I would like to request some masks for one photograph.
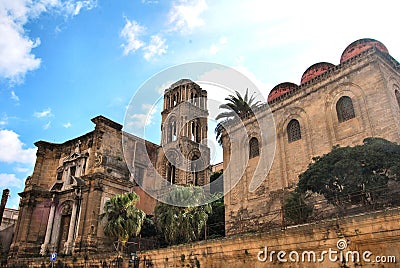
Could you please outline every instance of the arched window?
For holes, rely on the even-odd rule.
[[[190,136],[191,140],[195,142],[200,143],[201,139],[200,134],[200,128],[199,124],[197,120],[195,120],[190,123],[191,125],[191,131]]]
[[[354,106],[353,108],[353,103],[350,97],[346,96],[342,96],[338,101],[336,105],[336,108],[338,120],[340,123],[351,119],[355,117]]]
[[[249,158],[253,158],[259,156],[259,143],[257,138],[254,137],[250,139],[249,144]]]
[[[167,165],[166,179],[172,184],[175,184],[176,182],[176,168],[172,163],[168,162]]]
[[[288,123],[287,128],[288,143],[293,142],[301,139],[301,130],[300,125],[298,120],[294,119],[293,119]]]
[[[193,98],[194,100],[194,94],[192,91],[190,94],[190,103],[193,103],[194,102]]]
[[[399,90],[396,89],[395,92],[395,94],[399,108],[400,108],[400,94]]]
[[[173,106],[176,106],[177,102],[177,94],[174,94],[173,97]]]
[[[176,120],[175,118],[171,118],[169,121],[167,132],[167,142],[175,141],[177,138]]]
[[[196,186],[200,185],[199,184],[199,165],[198,161],[199,157],[196,155],[194,155],[191,160],[191,171],[193,183]]]

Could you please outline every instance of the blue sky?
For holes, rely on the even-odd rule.
[[[0,0],[0,191],[7,187],[12,191],[8,206],[18,208],[18,192],[22,192],[25,178],[32,173],[36,149],[33,143],[39,140],[62,142],[76,137],[94,129],[90,119],[100,114],[123,124],[126,108],[135,92],[152,76],[171,66],[196,61],[214,62],[235,68],[250,78],[266,96],[276,84],[287,81],[299,84],[302,73],[315,62],[325,61],[338,64],[342,52],[351,42],[364,37],[374,38],[384,43],[393,57],[400,60],[400,38],[397,33],[398,19],[398,5],[396,1],[326,1],[192,0],[160,1],[142,0]],[[137,115],[138,123],[147,124],[158,132],[160,115],[158,110],[150,122]],[[142,107],[143,115],[150,110],[144,103]],[[152,142],[159,143],[159,138],[155,135]]]

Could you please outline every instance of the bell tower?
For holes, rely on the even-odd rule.
[[[210,149],[207,144],[207,136],[208,124],[207,119],[208,115],[207,104],[207,92],[201,89],[199,85],[188,79],[182,79],[173,84],[164,91],[164,104],[162,114],[162,121],[161,130],[162,134],[161,141],[161,145],[163,149],[160,171],[164,179],[173,184],[184,185],[204,185],[209,183]]]

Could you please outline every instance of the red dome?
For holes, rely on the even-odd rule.
[[[268,100],[267,98],[268,103],[274,100],[288,92],[292,91],[298,88],[298,85],[295,84],[290,82],[285,82],[277,85],[272,89],[268,96]]]
[[[389,53],[387,47],[386,49],[385,45],[378,41],[373,39],[368,38],[364,38],[356,41],[352,43],[346,48],[342,54],[340,61],[340,63],[342,63],[347,60],[372,47],[376,47],[378,49],[382,52],[387,53]]]
[[[309,67],[303,74],[301,80],[301,84],[303,84],[312,79],[322,74],[328,70],[330,68],[336,66],[332,64],[327,62],[319,62],[321,63],[317,63]]]

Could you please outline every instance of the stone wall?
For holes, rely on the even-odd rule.
[[[368,263],[362,259],[362,254],[367,251],[371,251],[370,260],[374,260],[376,256],[395,256],[398,263],[400,259],[400,231],[399,227],[400,217],[400,208],[366,214],[362,214],[341,219],[334,219],[302,225],[288,227],[284,229],[265,229],[258,233],[237,235],[222,239],[197,242],[187,245],[180,245],[158,250],[147,251],[140,254],[142,258],[151,259],[155,267],[204,267],[211,268],[228,267],[233,268],[250,267],[341,267],[339,261],[331,262],[328,255],[324,255],[324,261],[319,261],[322,251],[331,249],[337,251],[336,255],[332,250],[332,260],[336,256],[340,259],[340,254],[336,244],[340,239],[344,239],[348,245],[344,251],[344,260],[348,256],[348,267],[356,267],[356,263],[368,267],[398,267],[397,264],[388,264]],[[300,261],[304,251],[314,251],[316,255],[316,262],[308,261],[308,256],[305,252],[305,262],[292,262],[289,258],[290,251],[296,251],[299,255]],[[264,251],[267,246],[268,259],[264,262],[259,261],[257,256],[260,251]],[[358,251],[360,255],[360,262],[353,262],[352,256],[348,255],[348,251]],[[281,250],[287,253],[284,258],[289,261],[285,263],[278,261],[277,254]],[[275,251],[272,256],[272,261],[270,261],[270,253]],[[263,253],[259,257],[264,258]],[[296,255],[291,255],[295,259]]]
[[[137,252],[141,260],[139,268],[145,268],[143,259],[150,260],[154,268],[181,267],[212,268],[242,268],[281,267],[302,268],[325,267],[329,268],[344,267],[365,267],[396,268],[400,259],[400,207],[387,210],[316,222],[302,225],[290,226],[284,229],[277,228],[261,230],[257,233],[240,234],[221,239],[207,240],[155,250]],[[85,255],[67,256],[59,256],[59,261],[72,267],[101,267],[103,261],[110,265],[117,255],[111,251],[105,254],[87,253],[85,262]],[[29,264],[29,267],[41,267],[42,261],[48,266],[50,262],[48,256],[39,258],[9,259],[9,265],[16,265]],[[129,255],[123,255],[122,267],[129,267]],[[387,263],[375,262],[377,256],[386,258]],[[342,253],[338,248],[338,242],[347,244]],[[281,259],[288,262],[278,261],[278,251],[284,251],[287,255],[280,255]],[[259,261],[258,257],[263,260],[265,250],[268,254],[266,261]],[[342,255],[347,262],[345,266],[339,261]],[[296,261],[296,252],[299,257],[299,262]],[[357,251],[359,255],[359,261],[357,261]],[[315,262],[312,253],[315,252]]]

